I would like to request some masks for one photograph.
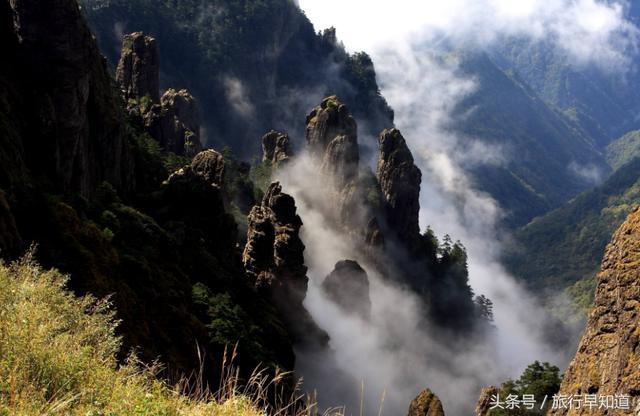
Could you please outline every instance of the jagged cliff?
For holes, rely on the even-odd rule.
[[[279,235],[271,248],[276,254],[274,276],[281,285],[269,293],[256,289],[244,267],[238,225],[229,210],[230,193],[237,192],[238,179],[247,168],[213,150],[197,153],[200,148],[198,111],[193,97],[187,91],[169,89],[161,96],[158,84],[158,51],[153,40],[140,32],[127,37],[115,83],[75,0],[15,1],[0,0],[0,43],[6,58],[0,62],[0,233],[0,246],[2,258],[13,258],[32,243],[38,244],[37,259],[46,267],[55,267],[71,276],[69,283],[72,290],[101,297],[110,295],[122,323],[117,330],[124,343],[122,358],[134,347],[142,361],[162,360],[168,370],[161,375],[190,374],[202,365],[208,382],[217,383],[219,358],[227,345],[237,345],[237,363],[245,374],[257,366],[294,370],[293,343],[306,341],[290,322],[315,325],[302,305],[307,283],[292,288],[284,274],[285,270],[306,279],[295,203],[274,190],[265,201],[265,209],[270,209]],[[296,317],[288,315],[293,304]]]
[[[321,104],[311,111],[306,120],[306,141],[309,154],[319,167],[320,171],[326,178],[327,185],[323,191],[334,201],[336,208],[332,214],[337,225],[345,230],[359,229],[360,215],[360,209],[355,206],[359,199],[358,194],[359,152],[357,134],[357,124],[346,106],[335,96],[331,96],[324,99]]]
[[[3,0],[3,32],[14,32],[6,38],[12,45],[2,60],[10,63],[11,70],[5,78],[3,95],[8,95],[10,100],[9,108],[17,119],[6,129],[14,140],[3,152],[13,152],[18,158],[7,169],[5,177],[16,178],[27,168],[33,173],[47,178],[53,186],[68,194],[77,193],[86,196],[92,195],[101,181],[108,181],[120,190],[129,191],[135,186],[133,159],[130,147],[125,138],[123,115],[104,60],[76,2],[65,0],[11,0],[9,9]],[[3,182],[2,187],[14,185]],[[12,20],[6,17],[7,13],[12,14]],[[20,137],[20,143],[15,142],[16,136]],[[22,161],[27,166],[16,166]]]
[[[183,89],[178,91],[172,88],[167,89],[160,97],[160,82],[159,77],[160,71],[157,45],[155,39],[140,32],[137,32],[123,36],[121,54],[116,73],[116,80],[127,104],[127,108],[132,117],[159,143],[162,148],[178,155],[193,156],[203,148],[200,138],[200,119],[199,110],[196,100],[188,91]]]
[[[419,202],[420,187],[422,174],[414,163],[413,157],[400,131],[396,129],[382,131],[379,137],[379,156],[376,173],[381,189],[384,207],[384,218],[387,225],[392,231],[394,235],[394,239],[403,241],[413,253],[420,249],[421,235],[418,220],[420,207]]]
[[[269,163],[272,167],[277,168],[287,163],[293,155],[290,142],[288,135],[274,130],[272,130],[262,137],[262,155],[263,153],[262,161]]]
[[[136,100],[142,97],[148,97],[154,102],[159,102],[160,98],[159,94],[160,90],[160,68],[158,47],[155,38],[150,36],[146,36],[141,32],[135,32],[135,33],[124,35],[122,42],[122,50],[120,60],[117,67],[116,74],[116,81],[120,87],[126,100],[132,99]]]
[[[579,344],[576,355],[565,373],[559,394],[579,396],[588,394],[602,396],[629,395],[631,411],[640,412],[640,333],[638,329],[640,322],[640,269],[638,265],[640,261],[640,209],[635,209],[616,232],[606,250],[598,278],[594,307],[589,316],[587,327]],[[601,408],[598,404],[598,408],[590,409],[585,406],[580,408],[551,410],[548,415],[598,415],[629,414],[625,411]]]
[[[442,246],[431,232],[420,233],[419,222],[421,173],[400,131],[396,129],[384,129],[379,136],[379,152],[376,175],[361,166],[356,123],[345,104],[337,96],[328,96],[307,116],[306,139],[308,153],[323,179],[318,191],[330,202],[322,213],[329,219],[336,230],[359,247],[360,255],[376,268],[377,273],[409,287],[423,299],[429,319],[445,328],[456,330],[472,328],[478,321],[479,313],[468,280],[466,253],[462,244],[445,240]],[[340,305],[339,296],[332,292],[331,297]]]
[[[307,269],[304,263],[304,245],[298,234],[303,223],[296,211],[295,200],[289,195],[283,192],[279,183],[272,183],[267,190],[261,204],[253,208],[248,217],[249,224],[246,244],[243,254],[243,264],[252,284],[260,291],[267,293],[281,310],[285,321],[298,341],[305,342],[309,340],[317,341],[321,345],[327,344],[328,336],[314,322],[302,303],[306,295],[308,282]]]

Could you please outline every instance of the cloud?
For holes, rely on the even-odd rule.
[[[578,163],[575,161],[569,164],[568,169],[570,172],[582,180],[591,185],[596,185],[602,182],[605,174],[600,167],[590,164],[583,165]]]
[[[300,0],[300,6],[318,28],[335,26],[348,49],[374,51],[385,45],[418,40],[428,42],[443,36],[456,42],[486,46],[501,36],[526,36],[534,39],[550,41],[567,52],[577,64],[596,63],[606,69],[619,68],[630,63],[630,53],[636,54],[640,33],[637,27],[625,19],[626,3],[621,1],[606,2],[594,0],[473,0],[426,1],[398,0],[392,5],[380,0],[353,0],[346,2],[335,0]]]
[[[228,102],[236,113],[245,118],[251,117],[255,112],[254,106],[249,96],[249,93],[241,80],[235,77],[228,76],[223,79],[226,97]]]

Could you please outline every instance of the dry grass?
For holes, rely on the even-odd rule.
[[[77,297],[65,289],[67,278],[55,270],[47,271],[41,269],[29,254],[13,264],[0,263],[0,415],[72,415],[95,416],[164,415],[311,416],[319,414],[314,401],[295,392],[285,396],[285,381],[287,374],[278,374],[270,378],[264,370],[256,370],[247,383],[240,383],[237,370],[234,366],[235,350],[230,352],[222,374],[224,382],[212,393],[203,381],[202,374],[181,380],[176,386],[171,386],[156,377],[160,367],[142,365],[133,355],[124,365],[119,365],[115,357],[120,347],[120,340],[115,334],[116,322],[108,301],[88,297]],[[329,411],[324,414],[340,415],[339,411]]]

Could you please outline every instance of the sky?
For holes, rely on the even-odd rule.
[[[634,48],[638,35],[638,29],[625,19],[626,1],[603,2],[594,0],[464,0],[433,1],[397,0],[393,2],[374,0],[299,0],[300,6],[318,29],[334,26],[349,51],[364,50],[374,54],[378,50],[415,40],[427,40],[435,35],[442,34],[460,41],[467,41],[487,45],[502,34],[530,36],[539,39],[551,39],[569,52],[576,61],[581,63],[596,62],[605,66],[617,66],[629,63],[628,48]]]

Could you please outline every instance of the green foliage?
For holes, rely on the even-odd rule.
[[[476,79],[478,88],[462,100],[455,108],[452,126],[459,133],[476,139],[490,146],[488,153],[499,156],[496,162],[472,164],[469,169],[475,186],[491,195],[505,211],[504,223],[510,227],[518,227],[560,205],[573,196],[593,185],[592,181],[578,174],[570,166],[590,166],[606,173],[608,168],[600,151],[595,145],[591,137],[572,121],[552,106],[547,105],[522,81],[500,69],[496,63],[485,54],[473,51],[456,54],[460,69],[466,76]],[[476,152],[467,148],[463,152]],[[505,156],[501,161],[500,154]]]
[[[382,195],[378,181],[375,175],[371,169],[366,168],[360,170],[359,180],[364,193],[366,203],[370,208],[374,210],[378,210],[381,208],[382,200]]]
[[[252,165],[251,172],[251,177],[255,186],[254,196],[257,201],[261,200],[264,193],[267,189],[271,182],[273,168],[270,161],[261,161],[257,159],[259,158],[254,158]]]
[[[640,79],[636,70],[622,77],[615,73],[595,69],[592,65],[576,66],[566,50],[551,42],[522,37],[506,39],[496,44],[493,53],[502,68],[512,70],[517,77],[524,80],[541,98],[551,105],[570,115],[592,138],[601,147],[606,146],[613,137],[617,137],[637,125],[637,109],[640,102],[636,93]]]
[[[477,315],[482,319],[489,323],[494,322],[493,306],[493,302],[488,298],[484,295],[480,295],[475,298],[474,302],[477,306],[478,310]]]
[[[613,233],[626,218],[629,213],[640,201],[640,159],[635,159],[618,169],[604,184],[582,194],[556,210],[536,219],[516,233],[517,244],[512,245],[510,250],[504,256],[505,261],[511,271],[518,277],[522,279],[534,290],[541,294],[545,290],[564,290],[568,288],[567,294],[574,299],[574,310],[583,311],[588,309],[592,297],[589,293],[594,286],[594,277],[598,270],[605,248]]]
[[[640,130],[636,130],[628,133],[606,146],[606,157],[607,161],[612,168],[616,170],[640,155]]]
[[[172,172],[191,163],[191,158],[177,155],[177,154],[163,150],[157,141],[148,134],[146,133],[141,133],[134,136],[136,143],[142,151],[148,155],[147,158],[152,159],[157,163],[159,162],[167,172]]]
[[[193,293],[194,299],[197,303],[206,307],[209,320],[207,326],[212,341],[220,345],[231,345],[240,344],[252,351],[252,356],[256,358],[264,358],[266,355],[262,348],[257,341],[259,338],[258,334],[261,330],[255,325],[249,324],[253,321],[247,314],[237,303],[233,301],[229,293],[212,294],[208,288],[201,284],[196,284],[193,289]]]
[[[518,380],[508,380],[503,383],[499,392],[501,401],[503,401],[510,395],[516,395],[520,401],[526,395],[533,395],[536,402],[535,408],[530,410],[521,405],[520,408],[512,409],[494,409],[489,413],[493,416],[501,416],[505,415],[514,416],[524,416],[545,415],[550,408],[552,403],[552,398],[560,389],[561,379],[558,367],[546,362],[542,363],[535,361],[526,368]],[[541,410],[540,408],[546,396],[545,406]]]

